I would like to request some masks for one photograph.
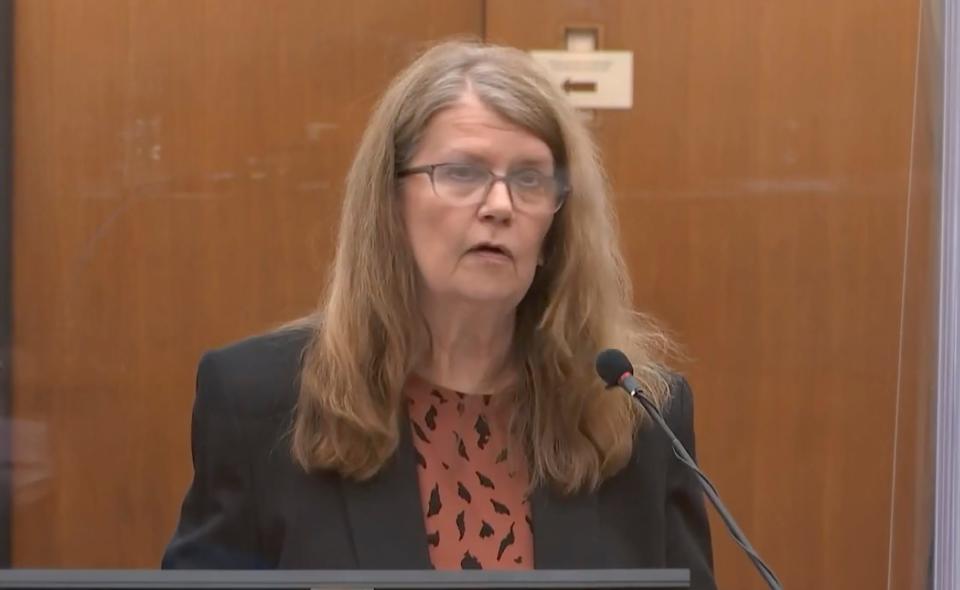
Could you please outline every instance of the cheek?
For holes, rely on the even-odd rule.
[[[535,266],[539,260],[546,236],[551,226],[550,220],[531,223],[529,227],[524,228],[522,241],[524,245],[524,261],[525,265],[528,263]]]
[[[422,272],[427,275],[443,266],[449,266],[453,261],[462,234],[458,230],[461,224],[454,213],[445,207],[438,207],[424,197],[411,191],[404,198],[403,212],[406,229],[415,259]]]

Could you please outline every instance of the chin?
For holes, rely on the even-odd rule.
[[[514,288],[505,288],[502,286],[494,284],[489,284],[485,285],[476,285],[469,288],[464,288],[459,290],[460,297],[466,300],[485,303],[496,304],[509,304],[516,307],[523,298],[524,294],[519,292]]]

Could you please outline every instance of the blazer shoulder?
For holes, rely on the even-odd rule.
[[[197,379],[199,383],[215,383],[216,388],[231,399],[235,408],[242,413],[256,416],[291,411],[295,404],[299,391],[300,374],[303,355],[312,340],[313,331],[307,327],[275,331],[250,337],[206,352],[200,360]]]
[[[669,393],[662,410],[666,422],[685,445],[692,442],[693,428],[694,397],[691,386],[683,374],[671,371],[666,374],[666,379],[669,386]]]
[[[682,415],[693,404],[693,393],[690,384],[684,375],[680,373],[672,371],[666,371],[666,380],[669,387],[669,391],[663,412],[673,414],[678,413]]]

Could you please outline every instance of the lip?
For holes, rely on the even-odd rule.
[[[513,260],[513,253],[509,248],[502,244],[494,242],[478,242],[472,246],[467,250],[466,254],[477,254],[493,256],[501,256]],[[498,250],[500,251],[498,252],[487,250],[486,248]]]

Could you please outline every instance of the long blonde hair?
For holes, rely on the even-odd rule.
[[[622,347],[634,361],[637,375],[657,404],[663,405],[669,396],[668,376],[659,363],[670,341],[643,316],[632,311],[631,288],[618,243],[607,182],[592,137],[566,100],[528,55],[517,49],[452,40],[430,48],[395,78],[374,110],[347,177],[336,254],[326,291],[311,324],[312,340],[304,352],[299,399],[292,431],[292,453],[305,470],[327,469],[360,480],[373,477],[396,450],[401,432],[402,388],[423,352],[429,349],[429,338],[417,298],[417,274],[398,204],[396,173],[411,159],[430,117],[458,100],[468,87],[487,107],[542,139],[551,148],[556,169],[563,172],[571,189],[547,236],[544,247],[544,263],[517,309],[514,340],[520,377],[508,394],[513,405],[511,430],[526,451],[532,484],[548,483],[565,493],[594,488],[629,461],[641,414],[627,396],[606,390],[593,371],[594,357],[602,347]]]

